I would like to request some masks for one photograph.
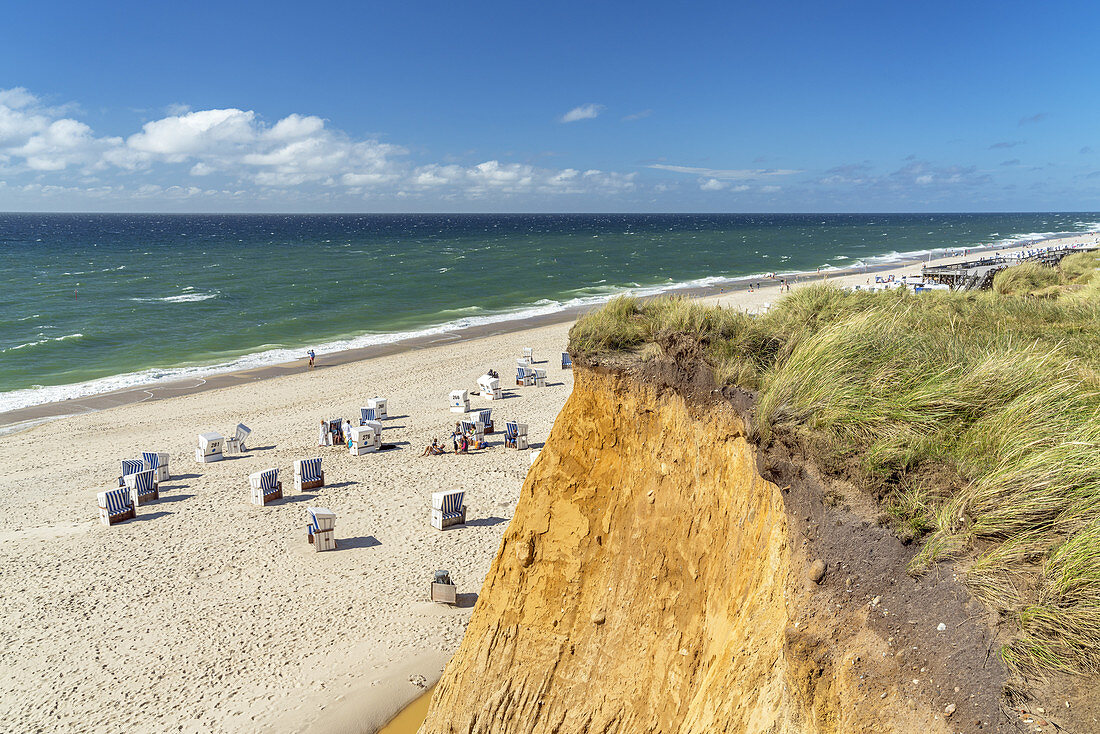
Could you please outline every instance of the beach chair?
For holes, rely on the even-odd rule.
[[[381,439],[382,425],[379,421],[367,421],[364,425],[352,427],[349,448],[349,455],[358,456],[368,453],[380,451],[382,444]]]
[[[169,455],[166,453],[152,452],[142,452],[142,460],[144,470],[153,470],[158,483],[169,480]]]
[[[221,434],[214,432],[199,434],[198,441],[198,446],[196,449],[196,460],[201,463],[208,463],[222,460],[224,457],[224,439]]]
[[[534,363],[533,354],[533,349],[529,347],[525,347],[523,350],[523,357],[529,365]]]
[[[130,490],[126,488],[120,488],[97,493],[100,518],[102,524],[109,526],[137,516],[136,508],[137,506],[132,497]]]
[[[335,530],[336,514],[329,509],[325,508],[306,507],[309,520],[307,528],[308,540],[317,552],[332,550],[336,549]]]
[[[523,386],[531,386],[535,384],[535,371],[530,365],[526,364],[521,360],[517,360],[517,373],[516,384]]]
[[[464,491],[453,490],[449,491],[432,493],[431,525],[439,530],[455,525],[464,525],[466,518],[466,508],[463,503]]]
[[[376,414],[376,420],[383,420],[389,417],[388,416],[387,399],[379,397],[375,397],[367,400],[367,408],[371,408],[375,410]]]
[[[278,470],[274,468],[254,473],[249,476],[251,491],[251,500],[252,504],[263,506],[283,497],[282,484],[278,479]]]
[[[121,474],[118,478],[118,487],[127,487],[125,477],[145,470],[144,462],[141,460],[121,460]]]
[[[430,598],[432,602],[452,604],[455,604],[457,599],[457,590],[456,586],[452,581],[447,570],[435,570],[433,580],[431,587]]]
[[[377,409],[369,407],[365,407],[360,409],[361,416],[359,425],[361,426],[366,425],[368,421],[378,421]]]
[[[494,432],[494,424],[492,418],[492,409],[483,409],[476,412],[476,419],[484,425],[484,432],[490,434]]]
[[[294,486],[296,491],[300,492],[304,490],[317,488],[325,486],[325,480],[324,473],[321,467],[322,463],[322,458],[311,458],[303,460],[294,460]]]
[[[484,442],[485,430],[485,425],[479,420],[475,418],[473,419],[465,419],[461,420],[461,429],[463,433],[469,435],[472,430],[475,443],[479,449]]]
[[[567,353],[561,353],[561,369],[572,369],[572,363],[570,355]]]
[[[500,400],[503,396],[499,379],[486,374],[478,378],[477,382],[480,394],[484,398],[488,400]]]
[[[470,411],[470,405],[469,394],[467,390],[455,390],[450,392],[450,412],[455,413],[465,413]]]
[[[236,454],[240,454],[247,450],[245,446],[245,440],[249,437],[251,430],[241,422],[236,427],[235,435],[227,439],[225,449],[227,453]]]
[[[506,426],[505,447],[523,450],[528,449],[527,424],[518,423],[517,421],[507,421]]]
[[[130,492],[134,504],[139,506],[148,502],[159,499],[159,489],[154,470],[145,470],[132,474],[126,475],[125,479],[127,487]]]
[[[540,387],[546,387],[546,381],[547,373],[545,369],[534,368],[532,371],[533,373],[533,381],[535,386]]]

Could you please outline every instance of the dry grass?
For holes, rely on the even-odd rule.
[[[877,489],[900,534],[924,541],[909,571],[918,575],[936,562],[956,557],[972,560],[968,577],[973,592],[994,607],[1019,619],[1020,635],[1003,651],[1006,661],[1022,669],[1100,670],[1100,498],[1100,281],[1073,260],[1058,282],[1085,282],[1067,299],[1018,298],[997,293],[965,294],[852,293],[817,285],[794,293],[759,318],[671,298],[642,303],[624,298],[579,321],[571,333],[571,348],[579,353],[636,352],[687,334],[701,345],[717,380],[758,390],[756,434],[764,438],[778,428],[803,435],[832,462],[838,458],[857,463],[867,488]],[[958,486],[937,486],[911,478],[932,475],[939,466],[959,478]],[[1035,583],[1019,584],[1021,559],[1031,559]],[[1021,275],[1004,292],[1032,289],[1039,281]]]

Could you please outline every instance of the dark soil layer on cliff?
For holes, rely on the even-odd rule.
[[[1060,299],[1015,298],[995,295],[915,297],[904,293],[854,294],[815,287],[789,297],[759,318],[667,299],[643,304],[624,299],[577,323],[571,337],[575,361],[631,369],[647,380],[702,401],[731,403],[754,427],[763,476],[782,486],[808,565],[820,559],[830,566],[819,589],[821,615],[855,604],[873,604],[868,620],[897,645],[914,676],[897,682],[934,706],[955,705],[953,722],[1049,729],[1048,721],[1079,733],[1099,730],[1095,682],[1100,660],[1100,447],[1100,306],[1078,290]],[[990,700],[1004,707],[1004,718],[997,719]],[[946,630],[962,631],[949,644]],[[1010,665],[1007,685],[1000,660]]]

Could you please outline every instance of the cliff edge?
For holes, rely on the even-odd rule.
[[[677,374],[676,362],[618,369],[577,365],[574,390],[522,489],[520,500],[485,583],[462,644],[444,672],[421,730],[424,734],[540,732],[929,732],[998,731],[1010,726],[1010,714],[1002,710],[1004,673],[986,612],[947,571],[917,579],[904,575],[914,550],[874,523],[842,486],[824,482],[793,448],[777,441],[763,453],[749,439],[746,415],[752,398],[713,388],[704,376]]]

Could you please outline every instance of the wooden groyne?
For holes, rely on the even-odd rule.
[[[1065,256],[1079,252],[1095,251],[1098,247],[1063,246],[1055,247],[1040,248],[1010,255],[990,255],[977,259],[939,265],[922,267],[922,275],[925,282],[947,285],[954,290],[978,290],[991,288],[995,274],[1009,267],[1029,262],[1055,267]]]

